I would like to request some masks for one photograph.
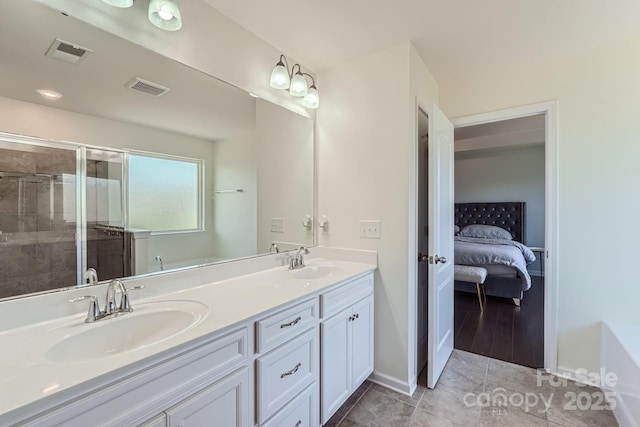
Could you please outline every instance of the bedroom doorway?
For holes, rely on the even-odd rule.
[[[558,373],[557,357],[558,345],[558,267],[557,263],[558,243],[558,214],[559,198],[558,177],[559,173],[558,152],[558,101],[550,101],[537,104],[533,104],[457,118],[452,120],[457,132],[466,127],[538,115],[544,115],[544,248],[540,247],[536,255],[538,267],[544,278],[544,299],[543,320],[544,346],[543,366],[546,372]],[[412,342],[415,347],[411,353],[413,357],[413,376],[419,384],[425,371],[424,358],[420,357],[424,350],[421,344],[425,338],[420,332],[428,329],[427,319],[434,314],[424,299],[424,290],[419,289],[422,284],[418,274],[410,266],[411,286],[411,294],[415,300],[415,311],[410,316],[415,338]],[[419,209],[420,197],[420,160],[419,150],[421,137],[425,134],[420,131],[420,109],[427,111],[422,105],[426,105],[416,98],[415,144],[416,168],[412,174],[415,185],[415,204],[410,212],[415,212],[415,220],[411,220],[410,238],[416,240],[415,249],[410,246],[410,258],[415,259],[419,252],[419,238],[429,231],[422,228]],[[426,304],[428,313],[423,312]]]
[[[533,368],[544,368],[544,280],[545,224],[545,114],[538,114],[456,128],[455,136],[455,222],[459,232],[455,238],[455,265],[471,265],[486,277],[469,277],[462,274],[457,275],[454,302],[454,348],[465,351]]]

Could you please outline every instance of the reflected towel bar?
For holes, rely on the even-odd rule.
[[[234,189],[232,190],[214,190],[214,194],[231,193],[243,193],[244,191],[244,189]],[[212,199],[214,198],[213,196]]]

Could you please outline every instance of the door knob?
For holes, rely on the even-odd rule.
[[[441,263],[443,264],[447,262],[447,261],[446,257],[440,257],[436,255],[435,258],[435,262],[436,264]]]
[[[418,256],[418,262],[428,262],[428,256],[421,253],[419,253]]]

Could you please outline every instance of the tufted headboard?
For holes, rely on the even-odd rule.
[[[467,225],[476,224],[493,225],[504,229],[508,231],[512,234],[514,240],[526,244],[525,240],[525,202],[494,202],[490,203],[455,203],[455,224],[461,228]]]

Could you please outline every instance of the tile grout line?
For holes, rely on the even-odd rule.
[[[353,404],[345,414],[336,425],[336,427],[339,427],[342,422],[346,419],[348,415],[357,404],[369,391],[370,390],[373,383],[369,382],[369,384],[366,389],[362,394]]]

